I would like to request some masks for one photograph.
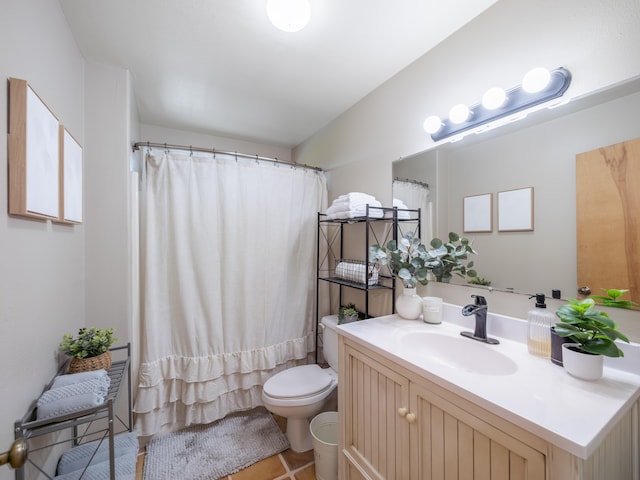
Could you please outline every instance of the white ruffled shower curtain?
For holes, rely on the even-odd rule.
[[[298,363],[304,363],[314,347],[316,235],[317,212],[326,208],[327,197],[326,180],[321,172],[240,159],[149,152],[146,161],[146,194],[143,208],[141,358],[136,405],[136,431],[145,436],[196,423],[209,423],[229,413],[261,405],[262,384],[275,372]]]

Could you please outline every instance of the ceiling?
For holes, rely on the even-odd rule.
[[[300,144],[369,93],[498,0],[311,0],[312,18],[305,30],[294,33],[280,32],[268,22],[264,0],[59,0],[81,52],[87,60],[123,67],[130,71],[140,119],[145,124],[290,147]]]

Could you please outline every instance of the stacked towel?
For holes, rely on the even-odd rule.
[[[59,461],[57,469],[57,479],[62,478],[73,478],[73,472],[81,472],[90,463],[87,473],[91,470],[94,474],[91,478],[97,475],[100,471],[105,470],[108,478],[109,468],[109,443],[108,438],[103,438],[102,443],[98,440],[79,445],[70,449],[62,455]],[[130,457],[133,456],[133,470],[135,474],[135,458],[139,449],[137,434],[134,431],[114,436],[114,456],[116,467],[117,479],[121,478],[119,474],[122,469],[130,464]]]
[[[398,210],[398,218],[401,219],[410,219],[410,212],[407,212],[408,208],[402,200],[395,198],[393,200],[393,207],[396,207]]]
[[[374,207],[382,207],[381,203],[372,196],[361,192],[350,192],[350,193],[342,195],[335,199],[332,204],[327,210],[326,214],[331,219],[345,219],[365,216],[367,213],[367,205],[369,205],[369,217],[382,218],[384,212],[379,208]]]
[[[37,402],[37,420],[45,419],[69,414],[89,408],[95,407],[103,404],[107,396],[110,383],[110,378],[105,370],[100,370],[95,372],[84,372],[56,377],[52,383],[52,387],[41,395]]]
[[[107,460],[94,464],[92,463],[83,474],[83,469],[75,470],[65,474],[54,477],[55,480],[110,480],[110,462]],[[122,455],[115,459],[115,478],[118,480],[135,480],[137,453],[129,453]]]
[[[379,276],[378,268],[371,264],[367,267],[364,263],[344,262],[340,262],[336,267],[335,276],[342,279],[362,284],[367,284],[370,286],[378,284]]]

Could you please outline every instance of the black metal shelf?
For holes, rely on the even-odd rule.
[[[365,225],[364,259],[355,261],[370,265],[369,246],[373,244],[386,245],[390,239],[398,240],[398,234],[403,235],[408,227],[420,232],[421,210],[401,210],[395,207],[371,207],[367,204],[366,215],[352,218],[329,218],[326,214],[318,213],[317,231],[316,314],[315,322],[316,334],[316,347],[318,343],[319,303],[319,286],[321,281],[339,285],[339,305],[343,304],[343,287],[364,291],[364,319],[372,316],[369,310],[369,293],[373,291],[388,290],[391,295],[391,312],[395,311],[395,277],[388,269],[378,272],[378,284],[372,285],[348,280],[335,276],[335,263],[344,260],[344,238],[347,234],[345,229],[349,229],[351,225]],[[379,232],[381,224],[388,224],[392,228],[382,227],[383,232]],[[316,361],[318,349],[316,348]],[[326,248],[321,249],[321,245]]]

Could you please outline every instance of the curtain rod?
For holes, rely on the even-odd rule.
[[[150,142],[137,142],[132,145],[132,149],[134,152],[138,150],[142,147],[153,148],[158,148],[166,150],[182,150],[191,152],[210,153],[214,155],[219,154],[249,159],[269,162],[277,164],[281,164],[296,168],[310,169],[316,171],[322,171],[322,168],[280,160],[276,158],[247,154],[243,153],[219,150],[214,148],[206,148],[162,143]]]
[[[423,186],[426,188],[430,187],[429,186],[428,183],[423,182],[411,179],[405,178],[396,177],[395,176],[394,181],[399,181],[411,183]]]

